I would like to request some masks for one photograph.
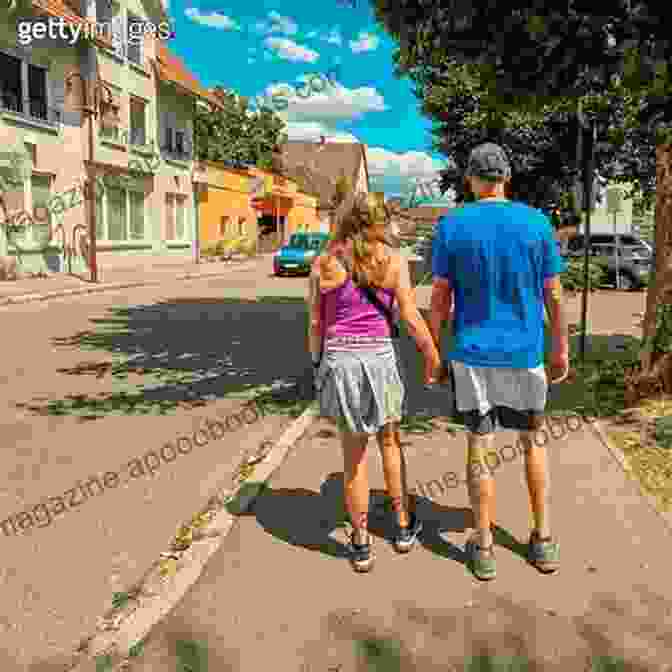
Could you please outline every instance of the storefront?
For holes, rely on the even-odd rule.
[[[264,252],[273,252],[288,242],[290,236],[297,231],[319,231],[320,227],[317,209],[318,199],[299,192],[295,182],[281,176],[255,169],[249,170],[255,181],[263,180],[263,188],[259,190],[258,195],[251,193],[251,205],[258,214],[259,230],[259,251]]]

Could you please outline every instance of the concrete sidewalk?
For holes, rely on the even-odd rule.
[[[565,433],[547,431],[553,483],[552,526],[561,543],[561,572],[544,577],[524,561],[529,515],[522,460],[515,450],[515,434],[502,431],[495,444],[500,457],[496,475],[498,497],[497,580],[482,585],[467,571],[463,549],[473,521],[464,484],[451,485],[464,479],[465,435],[436,431],[426,435],[403,434],[411,484],[418,488],[418,512],[426,524],[421,543],[409,556],[398,556],[384,538],[391,532],[382,515],[383,470],[373,441],[370,446],[369,473],[374,490],[372,516],[377,563],[371,575],[357,575],[350,568],[343,545],[342,460],[337,436],[323,422],[316,422],[275,474],[249,514],[240,518],[197,582],[168,618],[153,629],[142,654],[131,663],[134,672],[175,669],[178,640],[200,642],[208,649],[208,665],[197,670],[253,672],[257,670],[361,672],[366,669],[434,672],[464,668],[465,657],[486,653],[498,656],[525,655],[539,664],[533,669],[571,672],[589,669],[585,660],[611,654],[642,665],[618,669],[669,671],[672,651],[672,586],[667,573],[672,544],[668,521],[651,508],[594,428],[574,418]],[[387,639],[401,641],[400,661],[386,668],[363,664],[356,651]]]
[[[203,262],[197,265],[189,258],[179,258],[175,260],[166,260],[148,265],[139,263],[135,266],[126,266],[116,265],[102,266],[99,272],[99,283],[93,284],[86,278],[75,277],[67,274],[54,274],[46,278],[34,278],[11,281],[0,282],[0,306],[35,301],[40,301],[63,296],[84,294],[160,284],[169,280],[194,279],[223,276],[238,269],[251,268],[267,259],[270,255],[263,254],[248,260],[239,260],[228,262]]]

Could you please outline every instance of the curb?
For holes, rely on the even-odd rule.
[[[240,465],[239,470],[248,472],[246,476],[240,479],[240,487],[231,494],[224,489],[210,500],[221,507],[180,558],[178,571],[171,582],[161,582],[154,567],[143,578],[141,586],[131,608],[114,618],[111,627],[99,626],[98,632],[81,645],[67,672],[96,672],[100,669],[99,656],[110,656],[110,665],[123,665],[125,660],[134,655],[131,651],[145,640],[154,626],[170,613],[203,572],[208,561],[223,544],[226,537],[233,527],[236,517],[248,510],[274,473],[285,461],[291,448],[304,434],[317,417],[317,409],[311,405],[288,427],[271,449],[255,459],[247,459],[245,465]],[[247,479],[253,473],[255,477],[254,482]],[[107,670],[115,669],[108,665]]]
[[[661,518],[668,531],[672,533],[672,512],[661,511],[657,499],[652,495],[646,491],[637,478],[632,477],[626,456],[623,453],[608,437],[607,432],[599,421],[595,419],[595,422],[590,425],[601,442],[621,469],[628,480],[634,482],[639,491],[640,495],[650,509]]]
[[[212,273],[195,273],[191,272],[175,276],[170,276],[161,280],[142,280],[129,282],[107,283],[86,287],[66,288],[49,292],[25,294],[0,299],[0,307],[22,304],[39,301],[45,301],[52,298],[99,293],[123,289],[150,286],[157,286],[169,281],[207,279],[227,275],[236,269],[251,267],[256,262],[244,262],[230,267],[225,270]]]

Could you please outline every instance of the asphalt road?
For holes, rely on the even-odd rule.
[[[246,413],[244,424],[232,419],[223,430],[213,422],[224,422],[245,404],[241,398],[265,385],[286,383],[305,367],[305,307],[299,300],[305,284],[301,279],[271,279],[269,259],[265,268],[242,270],[218,279],[171,282],[164,285],[21,305],[2,309],[3,347],[0,351],[0,383],[4,392],[0,410],[0,434],[4,456],[0,487],[0,540],[2,544],[0,626],[0,670],[38,670],[30,665],[68,655],[94,630],[96,619],[110,607],[112,595],[134,584],[169,545],[178,527],[205,504],[222,481],[228,481],[243,452],[278,434],[290,419],[268,413],[257,421],[253,412]],[[255,301],[269,295],[297,297],[294,301]],[[212,428],[209,443],[203,434],[193,436],[208,420]]]

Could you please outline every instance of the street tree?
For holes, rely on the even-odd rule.
[[[656,266],[647,297],[642,365],[646,372],[653,365],[651,347],[656,335],[656,299],[667,295],[660,283],[672,275],[672,194],[665,193],[669,181],[657,181],[651,169],[657,165],[659,178],[671,172],[664,162],[672,157],[670,150],[672,119],[672,34],[669,30],[672,4],[640,0],[615,0],[606,8],[580,0],[512,0],[505,9],[487,0],[453,0],[440,2],[424,0],[371,0],[377,19],[400,44],[394,57],[398,76],[411,75],[416,81],[442,80],[453,62],[476,70],[484,88],[483,104],[486,110],[509,110],[538,116],[542,110],[565,104],[574,109],[578,134],[590,153],[593,135],[584,129],[622,121],[622,146],[637,148],[626,168],[635,166],[640,173],[620,176],[619,181],[633,176],[636,190],[643,194],[647,179],[656,183]],[[596,102],[593,111],[583,108],[587,95]],[[622,99],[607,94],[622,92]],[[648,150],[656,146],[656,156]]]
[[[197,107],[194,126],[195,145],[197,159],[221,162],[235,167],[256,166],[262,169],[271,170],[275,167],[274,155],[282,143],[287,139],[284,133],[284,123],[272,110],[264,108],[254,111],[250,110],[246,99],[220,87],[215,87],[214,94],[220,105],[204,105]]]

